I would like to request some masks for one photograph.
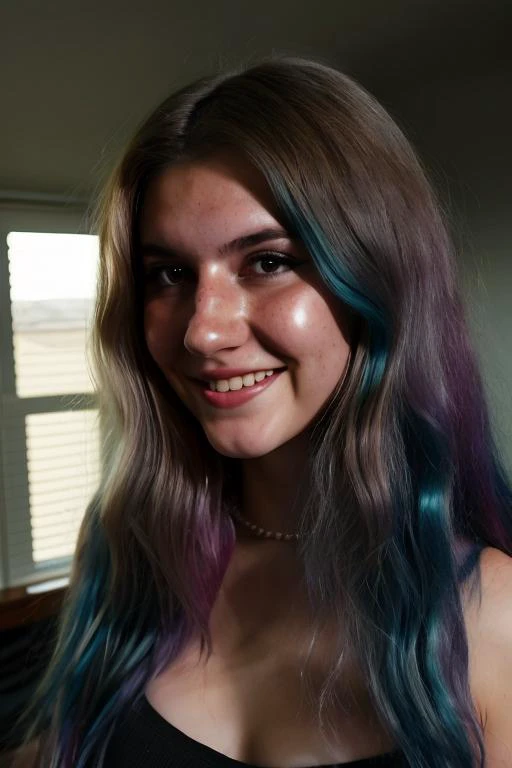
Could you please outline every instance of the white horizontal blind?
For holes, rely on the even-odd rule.
[[[26,417],[29,498],[31,517],[32,545],[32,558],[37,565],[64,557],[70,557],[73,553],[79,525],[85,508],[97,482],[99,471],[98,461],[99,456],[96,412],[83,410],[52,413],[31,414]]]
[[[4,583],[18,584],[67,571],[75,545],[78,528],[87,504],[97,485],[99,473],[99,433],[91,382],[86,361],[86,344],[94,295],[98,245],[96,238],[85,235],[12,231],[6,236],[9,283],[9,312],[2,312],[2,321],[10,314],[10,351],[6,346],[7,332],[2,333],[2,420],[0,436],[4,509],[0,509],[3,525],[2,548]]]

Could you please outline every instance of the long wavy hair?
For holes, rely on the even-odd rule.
[[[493,446],[482,384],[468,336],[449,239],[429,183],[409,143],[383,108],[351,78],[320,64],[297,59],[269,60],[241,72],[202,79],[172,95],[144,123],[126,152],[107,189],[100,212],[101,262],[93,344],[104,444],[103,477],[82,526],[57,649],[37,702],[36,728],[46,733],[39,763],[47,768],[100,766],[116,719],[142,694],[148,681],[171,661],[192,637],[209,653],[208,617],[233,550],[235,533],[225,505],[229,476],[223,459],[212,450],[194,417],[183,407],[151,359],[144,341],[137,233],[145,192],[151,180],[173,165],[231,151],[241,154],[265,176],[285,228],[305,245],[326,285],[356,317],[350,370],[315,427],[311,442],[311,491],[301,519],[301,556],[317,627],[327,616],[340,624],[361,664],[379,717],[413,768],[467,768],[483,764],[483,737],[468,686],[468,649],[462,609],[461,583],[476,568],[479,550],[488,544],[512,555],[512,494]],[[346,647],[339,642],[318,703],[319,717],[335,699]]]

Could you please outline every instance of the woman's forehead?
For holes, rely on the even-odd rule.
[[[145,196],[140,225],[141,242],[149,241],[179,250],[191,242],[200,243],[204,241],[220,250],[227,249],[236,241],[265,230],[273,231],[273,237],[286,237],[287,233],[277,216],[277,206],[262,174],[239,155],[223,155],[204,160],[181,163],[165,170],[150,183]]]

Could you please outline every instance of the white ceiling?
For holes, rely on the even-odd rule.
[[[6,192],[52,193],[87,199],[119,155],[120,148],[146,113],[176,87],[197,76],[275,52],[315,56],[339,66],[354,75],[389,104],[400,103],[402,92],[466,73],[511,66],[512,3],[508,0],[309,0],[261,0],[251,3],[240,0],[155,0],[145,3],[134,0],[2,0],[0,7],[0,86],[2,112],[0,122],[0,196]]]

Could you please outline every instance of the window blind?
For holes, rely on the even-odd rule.
[[[75,547],[77,532],[87,504],[97,486],[99,475],[99,427],[94,406],[93,385],[88,369],[86,347],[92,311],[98,254],[98,239],[88,235],[12,231],[7,236],[7,250],[9,289],[9,312],[3,314],[3,321],[9,320],[10,334],[3,333],[2,366],[9,369],[2,377],[2,420],[0,436],[4,509],[0,510],[3,526],[4,582],[15,585],[67,571]]]

